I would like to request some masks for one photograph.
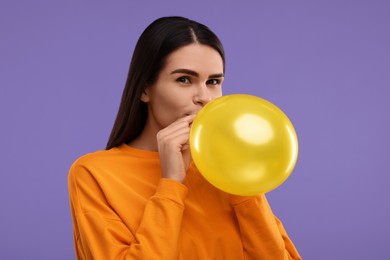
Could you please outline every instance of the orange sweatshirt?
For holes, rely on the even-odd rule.
[[[168,179],[161,178],[161,173],[158,153],[136,149],[124,144],[107,151],[100,151],[83,156],[72,165],[69,174],[69,189],[71,210],[73,221],[75,247],[77,259],[109,260],[114,259],[161,259],[166,260],[175,259],[196,260],[219,259],[229,260],[250,259],[258,260],[263,259],[302,259],[288,237],[281,223],[273,214],[264,195],[253,197],[243,197],[230,195],[217,189],[206,181],[200,174],[192,162],[189,167],[184,184]]]

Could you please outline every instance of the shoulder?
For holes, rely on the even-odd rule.
[[[98,164],[103,161],[105,161],[111,157],[112,155],[112,151],[110,150],[99,150],[97,151],[85,154],[76,159],[73,163],[71,167],[78,167],[82,166],[86,167]]]
[[[109,150],[101,150],[86,154],[74,161],[69,171],[69,181],[78,182],[84,181],[89,182],[93,181],[102,184],[111,181],[125,180],[127,183],[138,178],[146,179],[161,175],[159,164],[159,156],[157,152],[153,152],[134,149],[123,145]]]
[[[76,159],[71,166],[69,171],[69,175],[82,175],[82,172],[94,172],[94,169],[101,169],[113,164],[113,162],[119,155],[118,149],[114,148],[110,150],[100,150],[83,155]]]

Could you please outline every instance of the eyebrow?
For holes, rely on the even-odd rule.
[[[195,77],[199,77],[199,73],[198,73],[195,71],[187,69],[177,69],[173,71],[172,70],[171,74],[175,74],[179,73],[191,75]],[[224,77],[224,74],[222,73],[215,73],[217,74],[212,74],[208,76],[209,80],[211,78],[219,78]]]

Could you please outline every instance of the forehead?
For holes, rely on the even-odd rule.
[[[223,61],[221,56],[216,50],[209,46],[201,44],[194,43],[180,48],[171,53],[167,58],[165,69],[170,70],[179,68],[183,68],[190,69],[198,71],[205,70],[212,70],[213,73],[223,73]]]

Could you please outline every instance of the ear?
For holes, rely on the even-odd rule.
[[[140,100],[145,103],[147,103],[151,100],[150,99],[148,88],[147,88],[142,92]]]

